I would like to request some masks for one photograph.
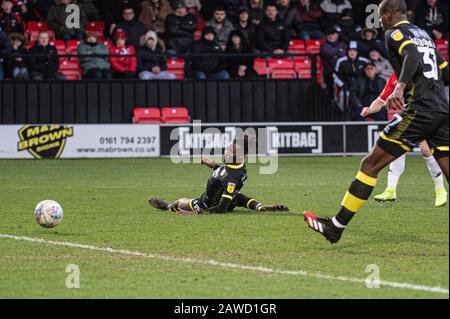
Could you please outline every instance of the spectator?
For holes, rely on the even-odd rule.
[[[17,14],[21,16],[22,21],[25,21],[36,20],[37,18],[34,13],[35,2],[37,2],[34,0],[12,0],[13,6],[12,12]]]
[[[202,7],[201,11],[201,15],[205,21],[212,19],[215,8],[219,5],[221,5],[223,0],[201,0]]]
[[[330,97],[334,96],[333,83],[333,73],[335,72],[337,60],[342,57],[346,55],[346,44],[339,39],[339,34],[335,28],[331,28],[326,30],[326,42],[321,46],[320,51],[320,55],[324,65],[324,80],[327,86],[328,92]]]
[[[340,19],[338,22],[337,27],[339,31],[340,29],[340,36],[341,40],[347,43],[351,41],[356,41],[360,39],[360,36],[362,29],[360,26],[355,23],[352,17],[352,13],[351,9],[346,9],[342,11]]]
[[[55,0],[37,0],[36,3],[36,7],[38,14],[38,18],[39,18],[44,21],[48,18],[47,17],[50,7],[55,4]]]
[[[249,6],[248,5],[248,1],[246,0],[222,0],[221,3],[226,9],[226,13],[227,19],[233,23],[238,20],[237,19],[238,15],[237,15],[240,8]]]
[[[384,43],[376,37],[378,37],[378,32],[376,29],[372,28],[365,28],[361,33],[361,37],[358,43],[359,49],[361,56],[368,57],[369,53],[369,51],[373,48],[377,48],[380,53],[385,57],[387,57],[387,50]]]
[[[139,78],[142,80],[175,80],[176,76],[172,73],[166,71],[167,69],[165,58],[162,54],[163,54],[163,49],[159,43],[157,34],[153,31],[148,31],[144,38],[144,45],[139,52]]]
[[[352,85],[350,93],[351,119],[354,120],[364,121],[365,119],[360,115],[363,108],[370,105],[381,93],[386,85],[386,81],[377,75],[377,69],[374,63],[370,62],[364,66],[364,72],[362,76],[357,79]],[[386,108],[382,108],[378,113],[371,114],[370,117],[378,121],[387,121],[387,115]]]
[[[119,79],[130,79],[135,78],[137,69],[137,58],[135,57],[136,51],[133,45],[127,43],[127,35],[124,30],[118,29],[114,35],[114,45],[110,49],[110,55],[115,55],[109,59],[110,61],[112,72],[113,77]]]
[[[297,20],[301,23],[297,27],[297,31],[298,37],[304,40],[308,40],[312,39],[317,40],[321,40],[325,38],[325,34],[321,31],[320,20],[322,16],[322,12],[319,7],[314,1],[308,0],[299,0],[296,8]]]
[[[231,78],[249,78],[256,77],[256,74],[253,68],[254,62],[253,58],[250,56],[234,56],[226,58],[227,71]],[[252,47],[248,43],[246,38],[240,30],[235,30],[230,33],[229,39],[227,44],[226,53],[233,54],[252,54],[253,52]]]
[[[326,27],[331,27],[338,23],[343,10],[348,9],[352,9],[352,6],[349,0],[323,0],[320,6],[323,12],[323,22]]]
[[[340,87],[350,88],[352,83],[362,75],[364,70],[364,66],[369,62],[366,58],[360,57],[356,41],[351,41],[347,50],[347,55],[337,60],[336,67],[335,84]]]
[[[137,17],[140,15],[141,5],[142,0],[97,0],[97,7],[99,10],[100,16],[102,16],[105,21],[105,33],[108,37],[112,37],[116,28],[118,23],[122,22],[123,18],[122,17],[123,9],[127,7],[132,7]]]
[[[99,21],[100,19],[99,11],[96,5],[97,0],[77,0],[77,3],[80,7],[86,14],[88,16],[88,20],[91,21]]]
[[[264,17],[264,11],[263,6],[264,8],[263,0],[250,0],[249,11],[250,9],[250,19],[252,23],[256,26],[260,24],[262,21]]]
[[[198,27],[198,22],[195,16],[188,13],[185,2],[181,0],[176,2],[174,5],[175,12],[167,16],[166,23],[167,48],[168,47],[167,53],[172,55],[188,53],[191,49],[194,42],[194,34]]]
[[[256,35],[256,42],[257,48],[266,54],[282,54],[286,52],[289,44],[289,35],[284,25],[283,21],[278,17],[277,13],[277,9],[275,5],[267,5],[265,12],[265,17],[257,28]]]
[[[195,78],[201,80],[211,79],[220,80],[226,80],[230,77],[224,66],[223,58],[217,55],[223,52],[220,46],[215,39],[215,28],[206,26],[202,32],[202,38],[193,45],[192,54],[203,54],[204,56],[192,58],[192,67]]]
[[[78,50],[78,54],[83,55],[105,55],[105,57],[96,56],[94,57],[80,57],[80,63],[83,70],[85,80],[86,79],[103,80],[111,79],[110,63],[108,61],[109,50],[103,43],[99,42],[95,33],[91,32],[86,32],[86,38],[84,42],[79,45]]]
[[[216,41],[220,46],[224,50],[225,50],[228,39],[230,32],[234,30],[234,26],[231,22],[227,20],[227,14],[224,8],[219,5],[215,10],[213,15],[213,19],[207,22],[204,26],[213,27],[215,30],[215,35]]]
[[[255,43],[255,26],[250,20],[250,12],[248,8],[244,7],[242,7],[238,12],[238,20],[235,24],[234,28],[237,30],[241,31],[243,35],[246,39],[246,42],[252,47],[254,47]]]
[[[444,39],[448,39],[448,31],[449,25],[448,21],[449,17],[448,12],[442,5],[438,0],[424,0],[417,8],[416,13],[416,17],[415,21],[417,25],[429,33],[432,38],[436,40]]]
[[[378,75],[386,81],[387,81],[394,71],[393,68],[388,59],[384,58],[381,54],[378,47],[374,47],[369,50],[369,55],[370,61],[374,63],[377,68],[378,74]]]
[[[79,28],[72,28],[67,26],[66,22],[68,17],[71,13],[70,10],[66,10],[68,5],[72,4],[74,2],[71,0],[58,0],[56,4],[50,7],[47,17],[46,21],[49,28],[54,31],[57,39],[66,40],[84,40],[84,29],[88,21],[88,18],[85,12],[80,8],[80,23]]]
[[[65,79],[64,75],[63,75],[58,72],[60,65],[58,56],[57,51],[55,47],[49,43],[50,39],[48,32],[44,31],[41,31],[38,36],[38,40],[35,44],[29,51],[30,56],[28,59],[28,68],[31,80],[51,80],[55,79],[60,80]]]
[[[28,51],[26,47],[26,41],[24,35],[20,33],[14,33],[10,35],[12,51],[8,56],[5,62],[6,68],[6,75],[11,78],[18,80],[29,80],[29,75],[27,67],[26,60],[25,56],[27,55]]]
[[[22,16],[17,12],[13,12],[13,4],[12,0],[1,0],[0,23],[0,28],[9,34],[16,33],[22,33],[24,32]]]
[[[278,17],[284,22],[285,26],[286,29],[290,37],[295,37],[296,35],[296,30],[298,26],[296,11],[291,4],[291,0],[277,0],[276,2],[278,13]]]
[[[12,50],[10,42],[8,36],[9,35],[0,28],[0,80],[3,80],[5,75],[4,72],[4,59]]]
[[[153,30],[160,36],[165,35],[165,21],[168,15],[172,13],[172,9],[168,1],[169,0],[147,0],[142,3],[142,7],[141,14],[138,20],[145,26],[147,30]]]
[[[142,36],[146,34],[147,30],[144,24],[135,20],[135,12],[133,7],[124,7],[122,14],[123,21],[117,24],[117,28],[114,32],[114,35],[118,29],[122,30],[126,33],[127,37],[127,42],[132,45],[136,48],[140,48],[140,40]]]
[[[185,3],[189,14],[191,14],[195,16],[199,15],[200,11],[201,11],[202,7],[200,0],[185,0]]]

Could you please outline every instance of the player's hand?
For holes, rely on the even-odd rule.
[[[362,118],[363,117],[366,117],[372,114],[371,109],[370,107],[364,107],[361,113]]]
[[[208,160],[210,159],[202,158],[201,160],[201,164],[206,166],[210,168],[214,168],[216,165],[217,164],[213,161]]]

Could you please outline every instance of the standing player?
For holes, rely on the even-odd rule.
[[[245,158],[246,140],[238,138],[227,146],[224,153],[224,163],[229,163],[220,166],[213,162],[202,160],[202,164],[214,169],[212,176],[208,179],[206,192],[197,199],[191,199],[183,198],[171,203],[165,201],[157,198],[149,198],[150,205],[158,209],[168,211],[175,212],[182,215],[194,215],[212,213],[225,213],[233,211],[235,207],[244,207],[251,210],[262,212],[269,211],[273,212],[278,211],[289,211],[287,205],[263,205],[254,199],[239,192],[248,178],[245,163]]]
[[[398,108],[403,108],[403,99],[406,103],[405,109],[392,121],[386,127],[372,151],[363,159],[358,173],[351,185],[342,202],[340,211],[332,218],[321,218],[310,212],[304,212],[304,218],[310,228],[321,234],[332,243],[337,243],[351,220],[369,198],[377,182],[377,177],[380,171],[394,160],[411,150],[424,140],[428,142],[436,159],[448,181],[449,165],[449,109],[448,102],[445,92],[445,85],[448,85],[449,75],[449,69],[448,65],[437,50],[433,41],[425,31],[407,21],[406,14],[407,8],[404,0],[383,0],[380,5],[379,10],[382,26],[386,33],[386,42],[389,54],[389,59],[398,78],[398,82],[393,92],[387,101],[388,106],[394,105]]]
[[[445,189],[443,175],[441,170],[429,147],[428,143],[425,141],[419,144],[420,146],[423,157],[426,161],[427,167],[435,185],[435,191],[436,195],[435,200],[435,206],[438,207],[444,206],[447,202],[447,192]],[[375,196],[374,199],[380,202],[396,201],[396,189],[400,176],[404,173],[406,158],[406,154],[404,154],[390,164],[388,175],[388,183],[387,187],[383,193]],[[395,73],[392,73],[383,91],[377,99],[372,103],[370,107],[367,107],[362,110],[361,116],[365,117],[378,112],[386,105],[386,101],[392,93],[398,81]]]

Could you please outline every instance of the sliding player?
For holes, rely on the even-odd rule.
[[[377,182],[377,177],[380,171],[396,159],[411,150],[424,140],[428,142],[437,161],[448,181],[449,169],[449,109],[448,100],[445,94],[445,87],[449,81],[449,69],[448,64],[437,50],[433,41],[425,31],[407,21],[406,14],[407,9],[405,0],[382,0],[379,9],[382,27],[386,32],[386,42],[389,54],[389,59],[398,78],[398,82],[393,92],[386,102],[389,108],[392,104],[399,108],[403,108],[403,101],[407,102],[403,112],[387,125],[374,148],[363,160],[356,178],[352,183],[342,202],[340,211],[332,218],[321,218],[310,212],[304,212],[304,218],[310,228],[321,234],[332,243],[337,243],[351,220],[369,198]]]
[[[447,202],[447,192],[445,189],[443,175],[441,170],[429,147],[428,143],[425,141],[420,144],[421,150],[431,176],[435,185],[435,191],[436,195],[435,202],[435,207],[443,207]],[[388,184],[386,190],[381,194],[374,197],[375,201],[384,202],[395,201],[397,197],[396,194],[397,185],[400,177],[404,172],[406,159],[406,154],[404,154],[390,164],[388,175]],[[386,101],[392,93],[397,83],[397,78],[394,72],[389,79],[383,91],[377,99],[368,107],[364,108],[361,114],[362,117],[366,117],[378,112],[386,105]]]
[[[203,159],[202,164],[214,170],[212,175],[207,182],[206,192],[197,199],[190,199],[184,198],[171,203],[165,201],[157,198],[149,198],[150,205],[158,209],[178,213],[182,215],[193,215],[213,213],[225,213],[233,211],[235,207],[244,207],[248,209],[260,212],[271,212],[280,211],[284,212],[289,210],[286,205],[273,205],[267,206],[260,203],[255,199],[241,193],[239,193],[248,177],[245,162],[245,143],[244,139],[237,139],[227,146],[224,153],[224,162],[229,164],[220,165]]]

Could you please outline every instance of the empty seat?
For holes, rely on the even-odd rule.
[[[176,75],[176,79],[181,80],[185,78],[185,63],[184,59],[179,58],[175,59],[176,58],[170,58],[169,60],[168,58],[166,62],[167,66],[167,71],[172,73]]]
[[[137,124],[157,124],[162,123],[161,118],[161,112],[159,108],[134,108],[133,111],[133,122]]]
[[[268,60],[269,73],[271,73],[275,71],[276,70],[294,69],[294,64],[293,60],[285,58],[273,58]]]
[[[81,80],[82,76],[81,75],[81,71],[78,69],[63,69],[59,71],[63,74],[64,74],[67,80]]]
[[[261,58],[256,58],[254,61],[254,69],[257,74],[261,76],[263,76],[267,75],[268,71],[267,61],[265,59]]]
[[[70,40],[66,41],[66,46],[67,50],[73,54],[77,52],[78,47],[80,43],[80,41],[78,40]]]
[[[325,42],[322,40],[307,40],[305,41],[306,45],[306,52],[307,52],[311,54],[318,54],[320,53],[320,49],[321,45]]]
[[[89,31],[94,33],[99,36],[102,36],[104,33],[105,26],[105,22],[103,21],[89,21],[86,27],[86,31]]]
[[[190,118],[188,109],[185,107],[166,107],[168,108],[163,108],[161,111],[162,116],[161,117],[163,123],[189,123],[191,119]]]
[[[288,53],[298,54],[305,53],[306,53],[305,42],[302,40],[292,40],[289,42]]]
[[[78,70],[80,67],[79,61],[77,60],[63,60],[61,64],[60,65],[60,70]]]
[[[297,78],[297,75],[294,69],[288,69],[284,70],[279,70],[275,71],[271,74],[271,78],[274,79],[293,79]]]

